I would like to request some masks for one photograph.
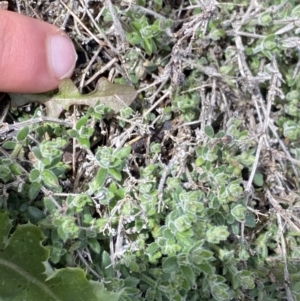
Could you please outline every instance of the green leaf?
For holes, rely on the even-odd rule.
[[[108,173],[107,169],[101,168],[100,167],[95,177],[91,182],[89,185],[90,189],[89,188],[89,193],[93,193],[104,186],[104,184],[107,178]]]
[[[232,300],[230,297],[229,292],[229,288],[226,284],[222,283],[216,283],[211,286],[211,293],[214,298],[218,301],[223,301]]]
[[[138,32],[140,31],[143,25],[142,19],[145,17],[143,16],[141,20],[137,21],[134,21],[130,22],[130,25],[132,29]],[[147,21],[146,22],[147,24]]]
[[[60,260],[62,255],[64,255],[66,250],[62,248],[62,244],[56,243],[55,244],[51,249],[51,254],[50,258],[51,262],[55,264],[59,263]]]
[[[5,141],[2,146],[4,149],[9,150],[13,150],[17,144],[16,141]]]
[[[204,248],[203,246],[203,242],[200,241],[200,242],[195,243],[189,251],[189,258],[191,262],[192,263],[197,266],[197,265],[205,263],[205,262],[214,261],[215,259],[212,252],[211,251]]]
[[[129,119],[132,115],[134,111],[129,107],[125,107],[121,109],[120,112],[120,116],[125,119]]]
[[[84,194],[80,194],[76,196],[73,198],[69,205],[69,208],[74,208],[76,213],[82,212],[82,211],[86,205],[91,205],[92,203],[92,201],[88,195]]]
[[[192,222],[189,216],[187,215],[183,215],[174,220],[174,224],[178,232],[184,232],[189,229],[190,229],[192,225],[191,224]]]
[[[90,142],[88,138],[81,137],[77,137],[77,139],[80,145],[88,149],[90,148]]]
[[[270,35],[264,39],[262,43],[263,45],[263,49],[267,51],[271,51],[275,49],[276,49],[277,45],[276,40],[276,36],[274,35]]]
[[[284,136],[291,139],[292,140],[298,140],[300,136],[300,125],[294,121],[292,120],[287,120],[283,125],[283,132]]]
[[[13,175],[20,175],[22,174],[22,170],[21,169],[18,165],[13,163],[13,164],[10,165],[10,169]]]
[[[109,174],[115,179],[115,180],[120,181],[122,180],[122,176],[120,172],[116,169],[115,168],[112,168],[108,169]]]
[[[100,252],[100,245],[97,239],[95,238],[89,238],[88,240],[88,244],[89,246],[93,251],[94,252],[97,254],[101,253]]]
[[[226,240],[229,235],[229,233],[226,226],[216,226],[218,227],[213,227],[207,230],[206,235],[207,241],[211,243],[218,244],[220,241],[225,240]]]
[[[35,224],[39,222],[39,221],[45,217],[45,214],[39,209],[35,207],[31,206],[30,205],[27,209],[27,216],[30,222],[31,222]]]
[[[247,211],[245,215],[245,223],[246,227],[254,228],[256,225],[256,218],[254,214],[248,211]]]
[[[64,242],[68,239],[73,239],[78,238],[79,232],[79,227],[76,225],[75,218],[71,216],[65,216],[55,221],[59,224],[57,230],[58,235],[62,238]]]
[[[41,180],[41,176],[39,171],[37,169],[33,169],[33,171],[32,169],[29,175],[29,180],[32,182],[39,182]]]
[[[184,277],[189,283],[192,287],[195,283],[196,277],[194,272],[190,266],[181,266],[180,268],[182,273]]]
[[[264,12],[266,13],[261,14],[258,20],[259,24],[263,26],[267,26],[271,23],[273,19],[270,13],[268,12]]]
[[[212,31],[211,29],[209,36],[212,40],[216,41],[225,36],[225,31],[222,29],[213,29]]]
[[[179,267],[178,263],[177,258],[176,256],[170,256],[172,257],[167,257],[167,258],[163,260],[162,267],[163,271],[166,273],[170,273],[175,272],[178,268]]]
[[[9,167],[4,165],[0,165],[0,179],[5,183],[12,179],[11,171]]]
[[[111,261],[109,253],[107,251],[103,251],[102,256],[102,260],[101,265],[104,276],[109,279],[114,277],[114,270]]]
[[[234,71],[234,67],[233,65],[227,66],[229,65],[224,65],[220,67],[220,72],[221,74],[226,76],[227,75],[232,75],[232,74]]]
[[[161,151],[161,145],[158,143],[153,143],[153,141],[150,145],[150,152],[156,154],[160,153]]]
[[[46,141],[46,140],[41,143],[39,147],[41,153],[44,159],[45,158],[50,159],[55,158],[59,156],[61,156],[62,152],[61,149],[66,143],[67,142],[63,139],[59,138],[55,139],[51,140],[53,141]]]
[[[122,160],[116,156],[111,152],[113,152],[112,148],[106,147],[99,147],[97,151],[95,156],[100,166],[106,169],[116,167],[121,164]]]
[[[254,152],[254,150],[250,149],[249,150],[242,152],[242,154],[238,156],[236,156],[236,160],[243,165],[247,167],[251,167],[253,164],[255,157],[253,154]]]
[[[18,142],[23,142],[27,137],[29,133],[29,128],[30,127],[26,126],[25,127],[21,129],[18,133],[16,137]]]
[[[33,147],[32,149],[32,153],[33,153],[36,159],[41,160],[43,157],[41,151],[38,147]]]
[[[147,26],[143,27],[140,31],[141,37],[144,39],[142,40],[148,39],[150,41],[153,37],[155,33],[154,31],[153,33],[152,26]]]
[[[120,296],[118,293],[112,293],[105,289],[102,283],[88,280],[83,270],[79,268],[66,268],[53,271],[48,262],[49,256],[49,251],[41,245],[44,237],[40,229],[32,225],[28,224],[26,225],[18,226],[16,230],[10,238],[4,250],[0,254],[0,289],[1,299],[19,301],[20,300],[40,301],[42,296],[42,301],[64,301],[68,300],[77,301],[118,301]],[[4,240],[3,231],[1,232],[0,242]],[[8,218],[5,218],[4,223],[8,223]]]
[[[246,208],[243,206],[239,204],[240,205],[235,206],[231,211],[231,213],[235,218],[237,221],[242,222],[245,220],[245,216]]]
[[[284,105],[284,109],[287,114],[295,117],[300,116],[300,109],[298,107],[298,96],[297,94],[297,98],[289,100],[289,102],[288,103]]]
[[[43,201],[46,209],[50,212],[52,212],[56,210],[57,209],[54,203],[52,202],[50,198],[44,198]]]
[[[263,175],[261,173],[257,172],[256,172],[253,179],[253,183],[256,185],[260,187],[263,186],[264,181],[263,179]]]
[[[205,273],[209,275],[213,275],[215,271],[215,269],[212,264],[208,263],[204,263],[197,265],[198,268]]]
[[[244,270],[243,271],[239,271],[236,276],[239,280],[241,284],[245,290],[249,290],[254,289],[255,285],[254,279],[250,271]]]
[[[157,50],[156,49],[156,46],[153,40],[154,39],[147,39],[147,38],[143,40],[144,48],[146,52],[148,55],[152,55],[153,51]]]
[[[30,200],[34,200],[37,196],[40,191],[42,186],[41,184],[37,182],[33,182],[32,184],[31,182],[28,192],[28,196]]]
[[[153,254],[159,250],[159,245],[155,242],[150,244],[149,245],[146,249],[147,250],[145,250],[148,255],[149,255]]]
[[[72,130],[68,130],[68,133],[71,138],[77,138],[78,136],[78,132],[74,129],[70,129]]]
[[[88,120],[88,117],[87,116],[83,116],[83,117],[79,119],[76,123],[75,127],[77,131],[82,127],[86,125]]]
[[[46,169],[41,172],[41,176],[44,183],[48,188],[58,190],[61,188],[59,184],[58,180],[56,176],[52,171]]]
[[[126,33],[126,39],[130,44],[135,45],[140,44],[142,40],[142,38],[140,34],[136,32],[132,32],[130,33]]]
[[[129,155],[131,151],[131,147],[129,146],[127,146],[122,148],[114,154],[115,156],[121,160],[122,160],[126,159]]]
[[[299,19],[300,15],[300,5],[296,5],[298,6],[293,7],[293,9],[291,13],[291,17],[298,17]]]

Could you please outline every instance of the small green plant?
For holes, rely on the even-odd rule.
[[[47,107],[27,106],[27,112],[14,111],[1,125],[1,130],[8,128],[0,144],[0,268],[0,299],[16,300],[26,292],[32,300],[42,297],[46,300],[170,301],[289,300],[300,300],[299,263],[300,246],[298,209],[299,205],[300,144],[299,101],[299,55],[298,22],[300,7],[296,1],[233,1],[229,2],[159,0],[153,1],[100,1],[98,6],[92,1],[74,1],[73,8],[82,24],[75,23],[57,8],[30,7],[34,13],[43,12],[53,23],[65,26],[83,50],[87,60],[86,70],[75,70],[83,78],[63,81],[58,94],[36,95],[11,95],[14,105],[21,106],[31,100]],[[95,86],[83,85],[96,69],[114,80],[114,84],[103,78]],[[79,33],[85,25],[93,35],[88,38],[86,32]],[[10,123],[12,117],[26,123]],[[77,113],[71,119],[72,105]],[[79,93],[77,86],[83,87],[83,93]]]
[[[150,25],[146,16],[142,14],[139,18],[136,14],[134,20],[130,22],[130,26],[132,31],[126,34],[127,41],[131,44],[140,46],[149,56],[158,51],[165,51],[171,48],[166,44],[164,39],[172,40],[166,35],[166,31],[169,30],[172,25],[172,21],[164,18],[156,20]]]

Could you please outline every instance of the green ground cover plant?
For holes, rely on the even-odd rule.
[[[94,91],[98,79],[103,76],[115,83],[135,87],[138,95],[130,107],[124,105],[114,115],[110,106],[100,101],[92,106],[73,106],[61,113],[60,119],[45,117],[45,109],[39,103],[27,104],[23,110],[11,109],[4,122],[13,130],[1,133],[0,158],[0,270],[0,300],[19,300],[27,290],[30,300],[56,300],[187,301],[264,300],[300,300],[299,260],[300,248],[299,185],[300,147],[299,90],[300,44],[299,31],[300,5],[297,0],[243,1],[166,0],[96,1],[10,1],[10,8],[65,28],[77,46],[79,61],[72,79],[83,95]],[[23,285],[15,286],[12,279],[16,279]],[[20,240],[24,249],[20,252]]]

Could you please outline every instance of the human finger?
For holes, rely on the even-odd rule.
[[[56,88],[61,79],[71,76],[74,70],[77,57],[73,43],[67,35],[58,28],[50,24],[18,14],[13,12],[0,10],[0,91],[5,92],[32,93],[36,93],[48,91]]]

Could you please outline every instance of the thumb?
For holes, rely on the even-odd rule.
[[[60,80],[72,75],[77,57],[74,46],[66,34],[54,26],[13,12],[0,10],[0,91],[5,92],[32,93],[36,93],[48,91],[54,89],[58,86]]]

